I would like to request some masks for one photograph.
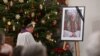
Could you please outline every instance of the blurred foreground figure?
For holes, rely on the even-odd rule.
[[[46,48],[41,44],[33,44],[35,45],[24,47],[24,48],[22,52],[22,56],[47,56]]]
[[[23,48],[23,46],[16,46],[13,51],[13,56],[21,56]]]
[[[4,33],[0,32],[0,56],[12,56],[12,54],[13,50],[11,45],[5,43],[5,34]]]
[[[89,38],[89,40],[86,48],[88,49],[86,49],[87,51],[88,56],[100,56],[100,32],[95,32],[97,33],[93,33]]]

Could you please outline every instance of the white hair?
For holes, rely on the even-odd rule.
[[[100,56],[100,32],[96,32],[92,34],[91,34],[89,38],[88,43],[86,48],[88,56]]]
[[[47,56],[46,52],[46,48],[41,44],[35,44],[30,46],[24,47],[24,48],[22,52],[22,56]]]

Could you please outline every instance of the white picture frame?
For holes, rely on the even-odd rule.
[[[84,6],[80,6],[76,8],[74,5],[73,7],[63,7],[63,10],[62,10],[62,26],[61,26],[61,40],[75,40],[75,41],[83,40],[83,34],[84,34],[84,21],[83,18],[81,16],[83,16],[84,17],[84,15],[85,13],[84,12],[85,12],[85,7]],[[80,13],[82,14],[80,15]],[[77,8],[79,8],[77,9]],[[79,12],[81,12],[79,13]],[[78,9],[79,9],[79,10]]]

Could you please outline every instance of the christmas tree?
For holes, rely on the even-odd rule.
[[[27,19],[31,20],[36,23],[35,26],[35,30],[33,34],[33,35],[37,41],[40,41],[47,47],[49,56],[56,56],[57,54],[55,53],[55,49],[58,45],[57,42],[58,42],[60,38],[61,22],[61,15],[60,8],[62,3],[64,5],[65,4],[65,0],[0,0],[0,28],[4,28],[2,29],[8,34],[14,35],[15,37],[15,41],[17,36],[17,35],[22,27],[23,26],[23,22],[26,18]],[[64,49],[60,49],[60,52],[64,51],[62,50]],[[57,48],[56,51],[59,51]]]

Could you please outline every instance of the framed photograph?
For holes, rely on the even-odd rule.
[[[81,7],[64,7],[62,13],[62,21],[61,34],[61,40],[75,40],[75,41],[79,40],[83,40],[83,36],[84,26],[84,16],[85,12],[84,14],[85,10],[85,7],[83,6],[79,6]]]

